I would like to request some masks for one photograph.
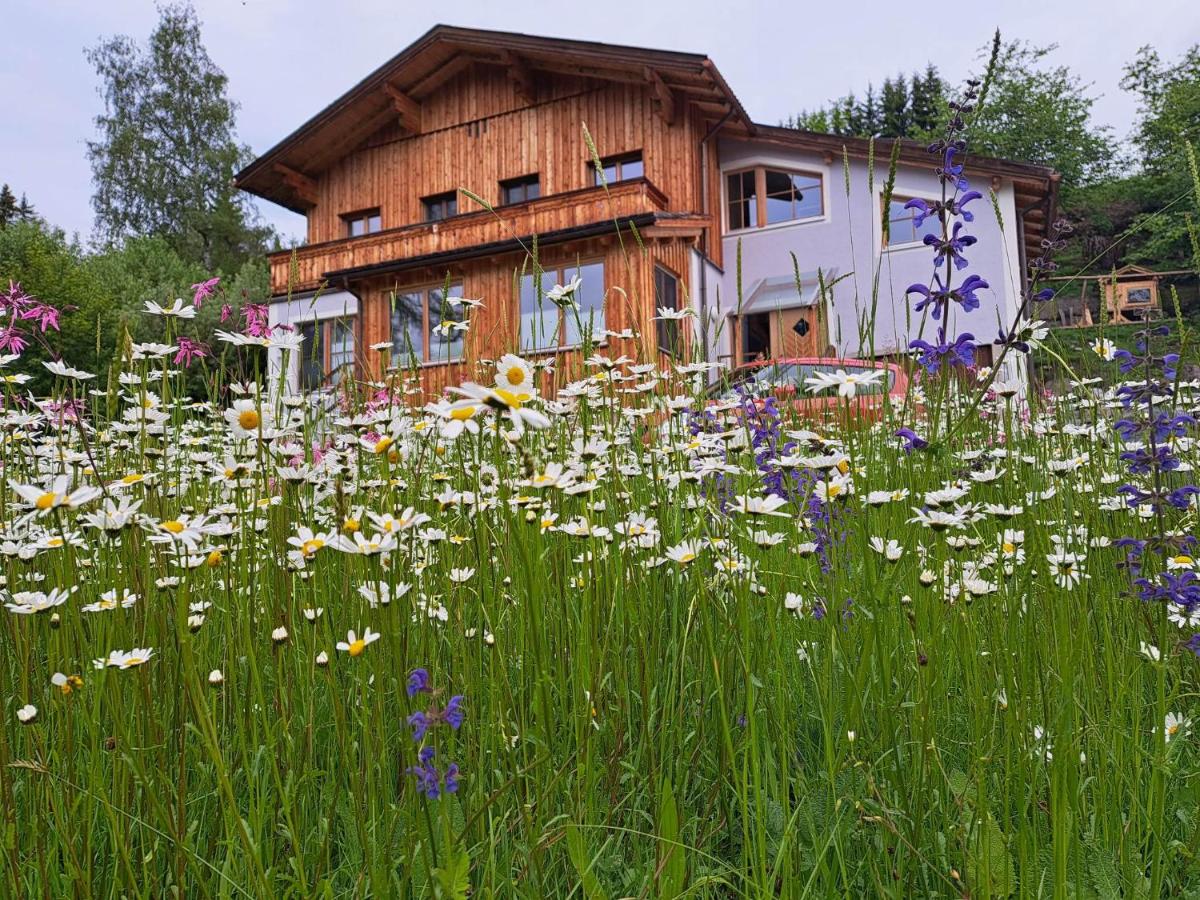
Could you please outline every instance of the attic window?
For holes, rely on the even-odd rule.
[[[355,237],[377,232],[381,230],[381,217],[379,208],[342,214],[342,219],[345,224],[345,229],[347,237]]]
[[[501,204],[506,205],[519,203],[538,198],[540,194],[540,186],[539,175],[534,174],[506,180],[500,182]]]
[[[425,222],[433,222],[448,218],[457,215],[457,193],[453,191],[422,198]]]
[[[644,177],[645,173],[642,151],[602,158],[598,169],[592,164],[595,185],[608,184]]]

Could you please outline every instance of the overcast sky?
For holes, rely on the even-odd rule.
[[[1007,36],[1060,45],[1053,58],[1079,72],[1099,97],[1095,117],[1124,137],[1137,107],[1119,88],[1122,65],[1147,43],[1169,60],[1200,39],[1200,0],[1031,0],[951,3],[875,0],[848,2],[669,0],[593,0],[587,4],[522,0],[444,0],[416,3],[399,0],[195,0],[209,54],[229,77],[229,92],[240,104],[239,137],[257,152],[265,150],[437,22],[704,53],[715,62],[752,117],[768,124],[900,71],[912,71],[933,58],[946,78],[959,79],[971,68],[996,26]],[[0,143],[0,181],[25,194],[47,220],[87,239],[92,229],[90,169],[84,151],[101,103],[84,51],[102,35],[129,34],[143,41],[158,18],[153,0],[3,0],[6,42],[0,57],[0,104],[5,133]],[[264,201],[260,211],[288,237],[302,234],[303,218]]]

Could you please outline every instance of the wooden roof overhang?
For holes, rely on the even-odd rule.
[[[1050,167],[968,154],[960,160],[965,163],[967,179],[992,178],[1009,178],[1013,181],[1016,209],[1024,236],[1023,252],[1029,261],[1043,253],[1042,241],[1047,238],[1050,227],[1057,217],[1060,174]],[[854,158],[867,158],[872,155],[886,165],[894,139],[884,138],[875,139],[873,148],[870,139],[816,133],[758,123],[753,133],[733,136],[829,154],[833,157],[840,157],[844,151]],[[901,141],[900,162],[911,165],[935,167],[937,162],[924,143],[905,139]]]
[[[316,176],[332,163],[352,151],[383,126],[398,120],[410,134],[420,133],[420,103],[451,78],[474,64],[503,67],[520,93],[533,102],[534,80],[540,72],[643,85],[651,89],[657,112],[671,122],[681,108],[693,107],[714,120],[727,117],[753,133],[755,126],[711,60],[701,54],[666,51],[582,41],[437,25],[238,173],[234,179],[236,186],[302,214],[316,202]]]

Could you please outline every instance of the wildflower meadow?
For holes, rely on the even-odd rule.
[[[0,502],[0,799],[5,897],[747,897],[1200,897],[1200,754],[1196,745],[1200,596],[1195,543],[1200,382],[1187,364],[1191,329],[1168,317],[1119,344],[1101,334],[1083,371],[1069,370],[1058,393],[1027,379],[1032,360],[1054,356],[1053,339],[1028,311],[985,335],[958,333],[954,320],[988,284],[972,267],[971,209],[990,200],[971,188],[964,125],[979,86],[970,85],[930,158],[944,186],[940,203],[911,202],[942,227],[927,239],[931,278],[908,293],[921,332],[902,363],[911,376],[902,396],[884,390],[885,370],[823,372],[789,385],[769,378],[722,390],[717,364],[656,354],[612,355],[584,322],[580,363],[505,355],[438,400],[412,403],[416,374],[382,364],[387,378],[313,396],[287,394],[265,364],[264,346],[299,353],[299,337],[270,327],[263,306],[229,303],[219,335],[249,376],[233,381],[189,329],[198,308],[224,302],[215,279],[196,284],[193,297],[145,303],[162,342],[127,343],[107,373],[49,361],[50,393],[27,395],[19,357],[26,343],[53,340],[60,310],[13,284],[2,294],[5,402]],[[1061,224],[1033,269],[1047,273],[1071,229]],[[571,311],[574,284],[556,286],[549,300]],[[994,366],[974,365],[980,346],[992,346]],[[803,398],[835,398],[815,416]],[[501,297],[446,300],[469,308]]]

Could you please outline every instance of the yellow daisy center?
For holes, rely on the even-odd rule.
[[[238,418],[238,424],[245,430],[249,431],[257,429],[260,419],[258,412],[252,409],[247,409],[239,413]]]
[[[124,485],[131,485],[137,483],[145,479],[145,475],[138,473],[128,475],[124,476],[121,480]]]
[[[35,505],[38,510],[45,511],[50,509],[57,505],[60,495],[53,492],[47,492],[39,496],[35,502]]]
[[[679,558],[679,563],[685,563],[693,561],[696,557],[695,553],[687,552],[682,554]]]
[[[360,526],[358,520],[352,518],[348,518],[344,521],[343,528],[344,531],[355,532],[359,530]]]
[[[218,550],[213,550],[208,555],[206,559],[206,564],[210,567],[214,567],[214,568],[220,564],[223,558],[222,553]]]
[[[468,406],[452,410],[449,417],[454,420],[463,421],[470,419],[476,413],[476,407],[472,406]]]
[[[520,408],[522,401],[522,395],[518,395],[511,391],[505,389],[497,388],[495,392],[509,407],[516,408]]]
[[[378,454],[384,453],[393,444],[393,439],[389,436],[385,436],[375,443],[374,452]]]
[[[348,650],[350,657],[356,657],[361,655],[365,648],[365,641],[360,638],[351,643]]]
[[[322,539],[312,539],[305,542],[302,546],[302,550],[305,556],[312,556],[326,544]]]
[[[505,377],[510,384],[521,384],[525,379],[525,371],[521,366],[514,365],[509,367],[505,373]]]
[[[185,528],[185,524],[178,520],[169,520],[161,523],[161,527],[173,534],[180,534]]]

